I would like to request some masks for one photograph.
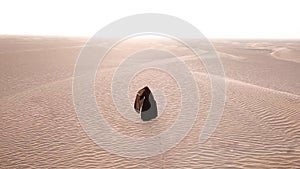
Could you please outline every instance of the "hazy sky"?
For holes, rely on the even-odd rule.
[[[177,1],[173,0],[152,0],[148,1],[138,0],[118,0],[94,1],[82,0],[78,1],[46,0],[22,0],[18,1],[14,0],[8,0],[6,1],[0,1],[0,34],[44,35],[61,35],[70,36],[74,35],[81,36],[91,36],[106,25],[116,20],[126,16],[142,13],[160,13],[172,15],[188,21],[199,29],[207,38],[296,38],[300,39],[300,1],[296,0],[249,0],[245,1],[241,0],[205,0],[207,1],[196,0],[192,1],[184,0]]]

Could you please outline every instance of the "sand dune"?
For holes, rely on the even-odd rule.
[[[278,59],[300,63],[300,59],[299,55],[300,51],[297,49],[293,49],[285,47],[280,47],[282,48],[278,48],[274,50],[271,54],[273,56]]]
[[[45,39],[46,44],[41,45],[43,38],[35,39],[22,37],[20,41],[17,37],[2,38],[0,43],[7,47],[0,52],[1,86],[0,110],[1,114],[0,151],[0,168],[227,168],[298,168],[300,164],[300,93],[298,88],[300,79],[295,71],[300,71],[300,64],[293,62],[287,62],[273,58],[268,51],[247,50],[251,44],[256,48],[262,42],[243,42],[219,41],[215,43],[218,50],[244,59],[234,59],[227,57],[221,57],[226,71],[226,105],[221,121],[212,136],[204,143],[199,143],[199,136],[209,111],[211,98],[211,88],[209,78],[201,63],[196,63],[194,59],[185,59],[197,81],[201,97],[198,116],[192,129],[180,143],[165,153],[156,156],[143,159],[127,158],[110,153],[98,146],[87,136],[80,124],[74,109],[72,94],[72,80],[79,77],[72,77],[75,62],[80,49],[72,45],[81,46],[85,42],[74,39],[70,40],[59,38]],[[96,77],[95,92],[98,106],[105,108],[103,114],[110,123],[112,127],[121,133],[136,138],[156,135],[170,127],[176,120],[180,106],[180,91],[174,79],[166,73],[155,69],[146,70],[137,75],[132,81],[128,90],[132,102],[137,89],[147,83],[155,95],[155,91],[164,92],[166,104],[158,103],[159,110],[165,110],[158,118],[149,123],[134,123],[122,117],[111,102],[110,79],[120,59],[133,50],[144,45],[125,48],[127,44],[120,44],[119,49],[110,53],[117,58],[119,53],[124,54],[117,60],[105,60],[105,69],[99,70]],[[163,46],[157,42],[153,45],[157,47],[164,46],[169,50],[179,45],[174,43],[168,47],[165,41]],[[37,44],[52,50],[30,50],[30,46],[35,49]],[[14,41],[19,42],[16,49],[22,51],[26,48],[26,52],[11,52],[14,48]],[[184,49],[180,49],[179,55],[193,57]],[[22,46],[23,41],[30,42],[29,46]],[[270,44],[265,41],[263,45]]]

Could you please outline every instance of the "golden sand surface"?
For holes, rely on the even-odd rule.
[[[146,158],[136,158],[122,157],[107,151],[97,145],[90,139],[81,126],[74,108],[72,90],[73,73],[77,58],[87,39],[81,38],[50,37],[10,36],[0,36],[0,70],[1,74],[0,95],[1,130],[0,135],[0,168],[227,168],[300,168],[300,65],[299,60],[300,56],[299,41],[277,40],[211,40],[224,65],[226,85],[226,103],[221,121],[212,136],[205,143],[199,143],[199,135],[207,117],[211,104],[211,88],[209,76],[202,62],[197,60],[189,50],[173,40],[159,39],[129,39],[117,45],[104,59],[96,74],[95,93],[97,105],[102,108],[104,117],[116,131],[134,138],[149,137],[159,134],[174,124],[180,110],[180,89],[174,78],[167,73],[157,69],[147,69],[136,74],[130,84],[128,91],[130,102],[134,102],[136,91],[147,84],[152,91],[162,90],[166,101],[164,109],[158,102],[159,111],[164,110],[157,118],[147,123],[134,123],[122,117],[117,111],[112,99],[111,82],[115,71],[120,63],[133,52],[146,47],[171,51],[187,64],[196,80],[200,94],[199,113],[191,130],[181,142],[171,149],[161,154]],[[171,60],[156,61],[159,65]]]

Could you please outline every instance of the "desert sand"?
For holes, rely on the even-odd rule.
[[[111,86],[111,80],[114,72],[123,59],[136,50],[148,47],[173,51],[189,66],[198,86],[201,97],[198,116],[190,132],[179,144],[162,154],[146,158],[134,158],[122,157],[104,150],[92,141],[84,131],[78,119],[73,105],[72,88],[73,74],[77,58],[87,39],[83,38],[50,37],[10,36],[0,36],[0,70],[1,74],[0,95],[1,130],[0,135],[0,168],[227,168],[299,168],[300,164],[300,60],[300,41],[278,40],[211,40],[224,65],[226,85],[226,102],[222,118],[217,128],[211,137],[205,143],[199,143],[199,135],[209,111],[211,98],[211,88],[209,78],[203,64],[195,60],[192,53],[186,48],[175,41],[163,39],[129,39],[119,44],[107,55],[97,73],[95,87],[96,102],[103,111],[103,115],[115,130],[131,137],[148,137],[156,135],[170,127],[176,120],[180,107],[180,91],[174,78],[165,72],[155,69],[147,69],[139,73],[132,79],[128,92],[130,102],[134,102],[136,92],[146,84],[154,91],[162,91],[166,100],[165,105],[158,103],[159,117],[148,123],[133,123],[122,117],[117,111],[112,99]],[[165,64],[159,59],[156,64]]]

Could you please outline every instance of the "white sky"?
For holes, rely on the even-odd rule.
[[[300,39],[300,1],[294,0],[216,0],[196,0],[192,1],[184,0],[177,1],[173,0],[152,0],[148,1],[138,0],[118,0],[94,1],[82,0],[78,1],[46,0],[8,0],[6,1],[0,1],[0,34],[41,35],[86,36],[91,36],[106,25],[116,20],[126,16],[142,13],[160,13],[172,15],[188,21],[199,29],[207,38],[287,38]]]

